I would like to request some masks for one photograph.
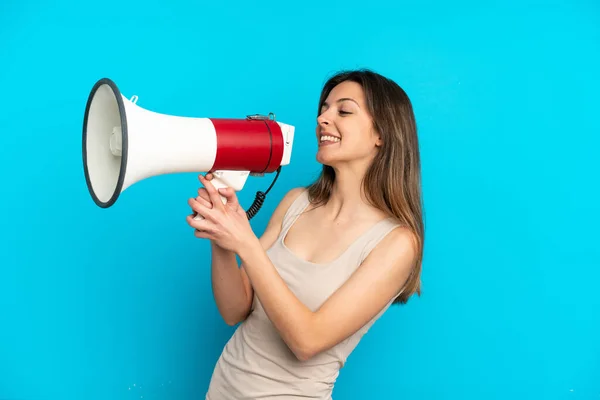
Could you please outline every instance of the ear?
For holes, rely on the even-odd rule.
[[[375,146],[377,147],[381,147],[383,143],[382,136],[379,132],[374,126],[371,131],[371,135],[375,138]]]

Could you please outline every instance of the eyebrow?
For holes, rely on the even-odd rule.
[[[357,101],[351,98],[345,97],[346,98],[341,98],[336,101],[338,103],[345,101],[351,101],[358,105],[357,106],[361,107],[360,106]],[[323,103],[323,106],[329,105],[325,100]]]

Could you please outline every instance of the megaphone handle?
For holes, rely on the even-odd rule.
[[[217,190],[223,188],[231,187],[237,192],[243,187],[246,180],[249,174],[249,171],[213,171],[213,179],[210,181]],[[201,215],[196,214],[194,218],[196,220],[204,219]],[[227,201],[224,196],[220,196],[224,205]]]

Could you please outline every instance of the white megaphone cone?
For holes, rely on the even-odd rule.
[[[106,77],[96,82],[91,91],[86,105],[83,128],[83,160],[86,183],[92,198],[99,207],[107,208],[113,205],[124,190],[135,183],[150,177],[165,174],[184,172],[212,172],[215,176],[211,183],[217,188],[230,187],[237,191],[241,191],[249,174],[279,173],[281,167],[290,163],[294,134],[294,126],[274,121],[273,114],[266,116],[255,115],[237,119],[209,118],[173,116],[150,111],[138,106],[136,95],[130,100],[124,97],[114,82]],[[250,219],[258,210],[266,193],[258,192],[255,203],[247,213]]]

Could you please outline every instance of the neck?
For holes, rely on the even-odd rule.
[[[331,195],[328,202],[324,207],[328,219],[343,221],[350,219],[356,219],[356,215],[369,215],[373,208],[367,201],[362,184],[367,168],[358,168],[346,165],[344,166],[338,166],[334,167],[335,177]]]

